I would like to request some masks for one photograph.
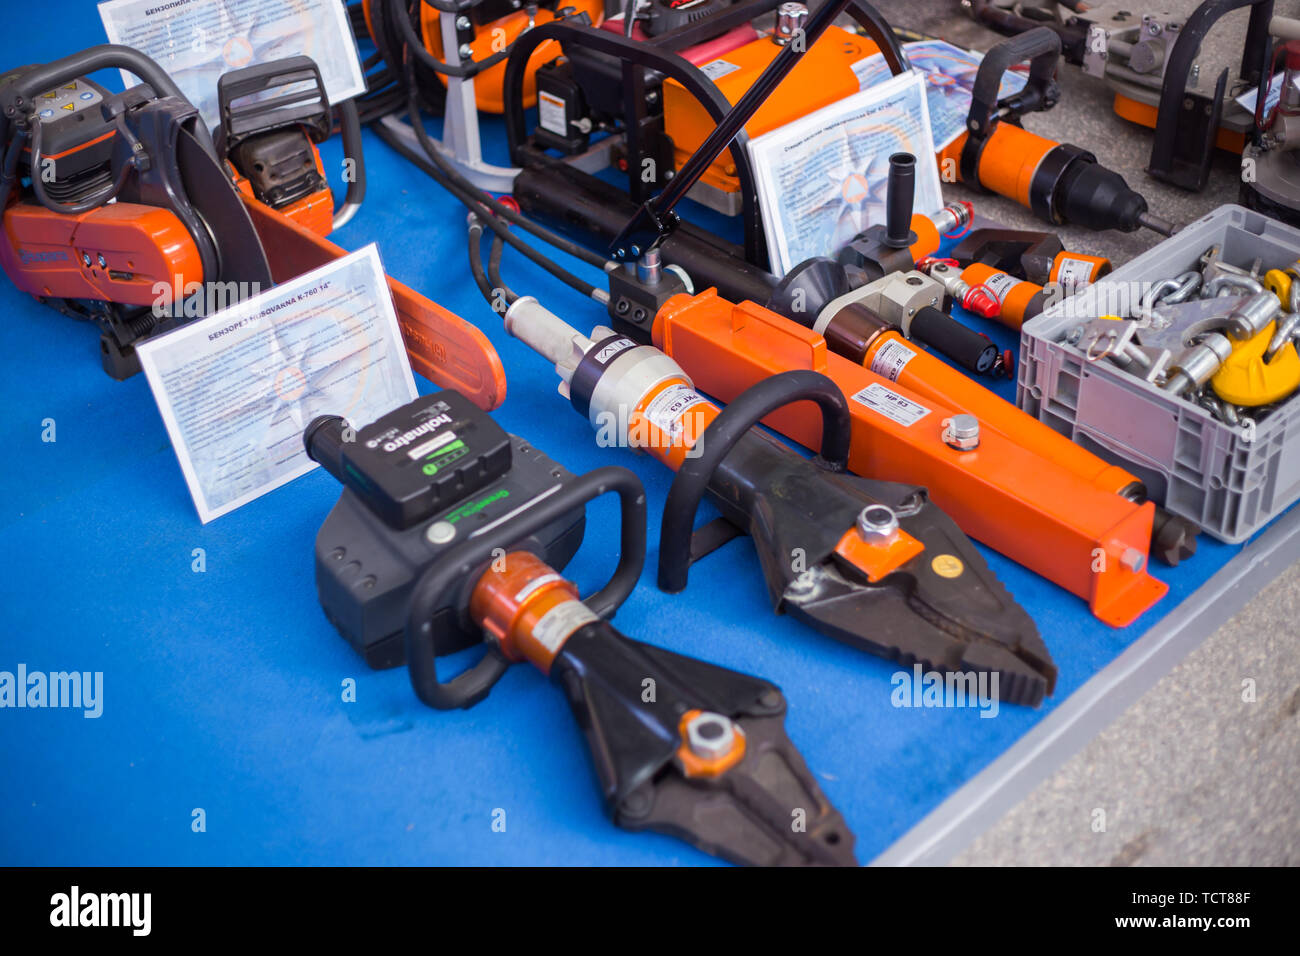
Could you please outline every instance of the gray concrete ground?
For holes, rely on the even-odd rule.
[[[1297,564],[1261,592],[1256,599],[960,855],[955,862],[968,865],[1135,865],[1300,865],[1300,624],[1300,568]],[[1219,156],[1206,191],[1194,195],[1157,183],[1145,174],[1152,133],[1118,118],[1111,110],[1112,93],[1098,81],[1066,65],[1061,72],[1062,100],[1054,110],[1028,118],[1024,125],[1035,132],[1089,148],[1146,196],[1153,211],[1177,222],[1188,222],[1222,204],[1237,201],[1238,167],[1230,157]],[[889,21],[983,51],[1000,38],[966,17],[956,0],[876,0]],[[1108,256],[1118,265],[1150,247],[1159,237],[1147,231],[1126,235],[1066,229],[1060,232],[1068,248]],[[1204,44],[1201,75],[1206,78],[1239,61],[1247,13],[1241,10],[1222,19]],[[1041,228],[1041,224],[1012,202],[947,186],[949,198],[970,198],[983,214],[1014,227]],[[1161,8],[1191,13],[1196,0],[1162,0]],[[1300,0],[1279,0],[1275,12],[1300,16]]]
[[[1120,118],[1112,110],[1113,92],[1104,83],[1073,66],[1063,65],[1058,74],[1062,95],[1055,109],[1027,116],[1023,125],[1032,132],[1091,150],[1101,162],[1123,175],[1129,185],[1143,194],[1153,212],[1179,224],[1189,222],[1223,204],[1237,202],[1240,162],[1224,153],[1216,156],[1210,181],[1204,191],[1192,194],[1157,181],[1145,174],[1152,142],[1152,131]],[[955,0],[875,0],[875,5],[891,23],[944,39],[963,47],[984,51],[1003,37],[973,21]],[[1202,49],[1199,91],[1209,93],[1212,80],[1225,66],[1229,67],[1229,93],[1239,65],[1248,12],[1242,9],[1226,15],[1208,35]],[[1068,249],[1108,257],[1117,267],[1148,248],[1161,237],[1145,229],[1134,233],[1096,232],[1067,226],[1058,231]],[[979,212],[1012,228],[1042,229],[1047,227],[1017,203],[958,185],[945,185],[945,198],[972,200]],[[1198,4],[1193,0],[1161,0],[1148,6],[1190,13]],[[1300,15],[1300,0],[1278,0],[1275,10]],[[1139,2],[1134,11],[1145,9]]]
[[[1186,658],[1111,725],[973,843],[955,862],[968,865],[1300,865],[1300,653],[1296,653],[1300,610],[1300,565],[1294,565],[1260,593],[1253,602]]]

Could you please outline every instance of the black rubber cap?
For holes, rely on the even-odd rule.
[[[1134,232],[1140,225],[1138,219],[1148,208],[1146,200],[1129,186],[1119,174],[1099,164],[1090,162],[1076,162],[1059,180],[1055,205],[1065,222],[1095,230],[1114,229],[1125,232]]]
[[[918,309],[910,325],[910,336],[934,349],[968,370],[977,373],[987,373],[993,368],[999,356],[997,346],[991,341],[940,310],[929,306]]]

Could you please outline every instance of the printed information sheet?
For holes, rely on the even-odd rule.
[[[970,110],[974,81],[983,56],[939,40],[921,40],[904,44],[904,50],[914,71],[920,73],[924,79],[931,126],[936,151],[944,149],[962,134]],[[879,52],[852,65],[862,89],[887,81],[891,75],[883,56]],[[1004,73],[999,92],[999,99],[1020,91],[1028,81],[1023,73],[1012,70]]]
[[[772,269],[783,276],[792,266],[812,256],[833,255],[866,227],[884,220],[889,155],[903,150],[917,156],[914,210],[919,213],[936,212],[943,203],[922,75],[911,71],[868,88],[749,142]]]
[[[377,248],[373,245],[137,347],[138,354],[202,521],[206,523],[317,467],[303,450],[302,431],[318,414],[342,415],[357,429],[418,396]]]
[[[132,47],[158,61],[199,111],[211,130],[219,124],[217,80],[231,70],[297,55],[309,55],[318,65],[330,101],[333,105],[365,92],[365,81],[345,5],[337,0],[107,0],[98,7],[109,41]],[[141,81],[123,70],[123,81],[128,89]]]

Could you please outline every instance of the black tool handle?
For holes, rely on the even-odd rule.
[[[425,569],[413,589],[404,634],[405,656],[412,685],[420,700],[436,709],[468,708],[482,700],[510,665],[493,646],[478,663],[448,682],[441,681],[437,673],[434,634],[435,615],[447,593],[475,579],[492,557],[495,548],[509,547],[591,500],[612,491],[619,495],[621,512],[620,551],[617,567],[606,584],[583,602],[601,618],[609,618],[635,587],[644,563],[646,536],[646,510],[644,489],[635,474],[624,468],[609,466],[586,473],[490,532],[471,537]]]
[[[914,208],[916,161],[914,154],[899,152],[890,155],[886,197],[886,228],[885,245],[898,249],[910,247],[917,239],[910,227]]]
[[[688,456],[674,479],[665,504],[661,528],[658,586],[666,592],[679,592],[687,586],[694,521],[701,499],[719,465],[737,443],[755,425],[775,410],[799,400],[814,400],[822,410],[823,434],[818,462],[829,470],[840,471],[846,469],[851,440],[851,416],[847,401],[839,387],[828,376],[809,370],[792,370],[774,375],[747,389],[722,411],[699,438],[696,447],[701,454]]]
[[[979,67],[972,90],[972,101],[967,124],[967,132],[986,137],[998,100],[1004,73],[1013,66],[1026,61],[1031,64],[1026,88],[1017,97],[1018,112],[1024,112],[1045,109],[1054,104],[1057,97],[1054,77],[1061,50],[1061,39],[1051,28],[1041,27],[1001,41],[986,53]]]
[[[910,337],[926,344],[968,370],[980,374],[991,372],[995,365],[999,354],[996,344],[941,310],[927,306],[919,309],[911,321],[909,328]]]

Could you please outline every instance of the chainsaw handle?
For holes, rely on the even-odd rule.
[[[37,95],[55,86],[103,69],[119,69],[131,73],[150,86],[159,97],[171,96],[189,101],[166,72],[154,60],[137,50],[123,45],[104,44],[94,46],[46,64],[38,66],[18,77],[4,90],[0,103],[6,118],[12,119],[22,107],[23,102],[29,103]]]
[[[481,701],[510,665],[495,645],[473,666],[449,681],[441,681],[437,672],[434,628],[438,609],[443,606],[445,595],[474,584],[498,548],[506,549],[568,513],[611,491],[619,494],[621,523],[619,557],[615,572],[601,589],[582,601],[598,617],[609,619],[635,587],[643,566],[646,542],[646,504],[643,486],[634,473],[622,467],[606,466],[585,474],[532,504],[516,519],[493,530],[467,539],[464,545],[453,549],[423,570],[412,591],[404,635],[405,658],[411,683],[419,699],[431,707],[443,710],[467,708]]]
[[[702,497],[715,471],[739,440],[769,414],[789,404],[803,400],[812,400],[821,408],[823,433],[817,462],[829,471],[845,471],[850,450],[852,420],[847,400],[838,385],[826,375],[810,370],[802,369],[778,373],[750,387],[722,410],[696,442],[699,456],[687,456],[672,483],[664,508],[661,528],[658,585],[661,590],[672,593],[683,591],[687,584],[695,517]]]

